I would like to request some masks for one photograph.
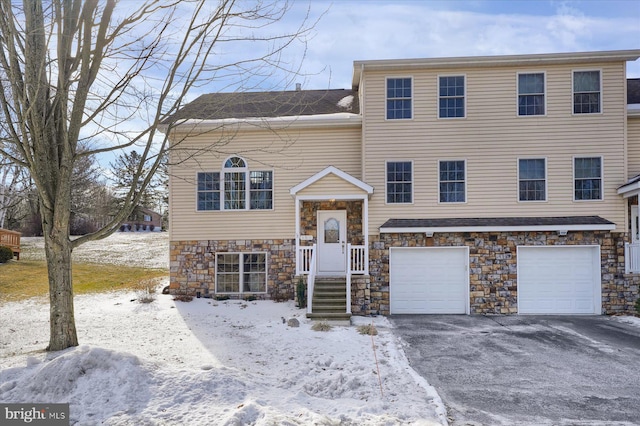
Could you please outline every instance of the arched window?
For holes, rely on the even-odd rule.
[[[233,156],[227,159],[224,164],[224,210],[242,210],[246,209],[246,193],[247,171],[246,163],[242,158]]]
[[[250,170],[245,159],[234,155],[223,161],[221,172],[198,172],[197,177],[197,207],[198,211],[215,210],[269,210],[273,208],[273,171],[260,171]]]

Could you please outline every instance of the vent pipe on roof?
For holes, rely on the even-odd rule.
[[[301,83],[296,83],[296,91],[301,91]]]

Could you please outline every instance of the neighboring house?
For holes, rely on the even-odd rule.
[[[640,245],[637,202],[640,189],[640,118],[639,80],[626,80],[626,62],[640,58],[640,50],[427,59],[354,61],[352,90],[302,91],[203,95],[186,106],[164,125],[174,145],[170,178],[170,288],[173,293],[269,298],[293,296],[298,280],[305,279],[311,293],[309,313],[323,313],[321,303],[340,306],[343,312],[363,315],[415,313],[504,314],[592,314],[634,312],[640,278]],[[331,285],[328,276],[348,290],[339,297],[321,302],[318,288]]]
[[[144,207],[138,206],[128,218],[121,226],[121,231],[162,231],[162,216],[158,213],[150,209]]]

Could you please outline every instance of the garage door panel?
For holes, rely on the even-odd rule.
[[[468,252],[466,248],[412,248],[408,249],[392,249],[390,253],[390,309],[392,314],[441,313],[466,313],[468,304],[467,291],[468,284],[467,277],[467,270]]]
[[[518,312],[525,314],[599,314],[601,293],[600,286],[600,274],[599,251],[597,246],[547,246],[543,247],[518,247]]]

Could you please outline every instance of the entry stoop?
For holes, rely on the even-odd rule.
[[[314,320],[331,322],[332,324],[341,323],[336,325],[350,325],[351,314],[347,312],[346,281],[346,277],[316,277],[314,285],[314,291],[312,299],[312,313],[307,313],[307,318]]]

